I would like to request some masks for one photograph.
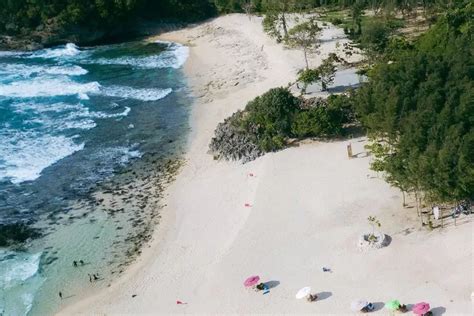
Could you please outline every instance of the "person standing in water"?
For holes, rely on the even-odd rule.
[[[61,291],[60,290],[58,294],[61,300],[62,298],[63,300],[63,296]]]

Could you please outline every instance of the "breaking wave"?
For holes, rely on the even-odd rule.
[[[172,88],[162,89],[137,89],[129,87],[121,86],[111,86],[107,87],[101,87],[101,93],[107,96],[124,98],[129,99],[134,99],[144,101],[156,101],[161,99],[165,97],[172,92]]]
[[[89,72],[85,69],[77,65],[71,66],[41,66],[35,65],[13,64],[5,64],[0,69],[0,74],[4,78],[1,80],[5,80],[5,77],[13,79],[14,78],[23,77],[23,78],[32,76],[33,75],[56,75],[79,76],[84,75]]]
[[[0,180],[8,180],[13,183],[19,183],[34,180],[39,177],[42,171],[47,167],[69,155],[84,148],[84,143],[77,144],[73,139],[60,135],[56,136],[45,134],[35,131],[14,131],[6,129],[2,131],[0,135]]]
[[[84,62],[88,63],[106,65],[122,65],[137,68],[149,69],[160,68],[171,68],[178,69],[184,64],[189,54],[189,50],[187,47],[180,44],[162,41],[156,41],[167,46],[166,51],[165,51],[158,55],[142,57],[129,57],[107,58],[100,58]]]
[[[8,84],[0,84],[0,96],[18,98],[49,97],[56,96],[78,95],[80,98],[88,93],[100,92],[100,85],[98,82],[80,83],[73,81],[68,78],[53,78],[53,79],[37,78],[33,79],[13,82]]]
[[[68,44],[59,47],[46,49],[35,52],[28,56],[31,58],[43,58],[47,59],[52,58],[56,58],[71,57],[79,55],[82,51],[76,45],[72,43],[68,43]]]

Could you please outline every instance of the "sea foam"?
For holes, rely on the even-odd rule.
[[[0,288],[5,289],[16,285],[19,281],[23,282],[34,276],[38,272],[41,253],[36,254],[32,255],[23,254],[0,250]]]
[[[156,101],[161,99],[165,97],[172,92],[172,88],[162,89],[137,89],[129,87],[123,86],[111,86],[107,87],[103,87],[100,89],[102,94],[107,96],[125,98],[130,99],[134,99],[144,101]]]
[[[189,50],[187,47],[180,44],[162,41],[156,41],[167,46],[166,51],[156,55],[144,57],[129,57],[107,58],[101,58],[85,61],[84,62],[88,63],[106,65],[120,65],[129,66],[135,68],[149,69],[160,68],[171,68],[178,69],[184,64],[189,54]]]
[[[53,58],[60,58],[76,56],[80,54],[81,50],[76,45],[72,43],[69,43],[65,45],[56,48],[52,48],[41,50],[33,53],[28,57],[33,58],[42,58],[46,59]]]
[[[84,148],[84,143],[75,144],[74,140],[65,136],[56,136],[30,131],[14,131],[4,130],[0,135],[0,156],[3,162],[0,166],[0,180],[8,180],[14,183],[19,183],[34,180],[39,177],[42,171],[47,167],[69,155]]]
[[[0,250],[0,287],[2,290],[2,295],[0,295],[0,314],[5,315],[27,315],[31,308],[36,292],[39,288],[44,280],[39,275],[39,270],[41,253],[33,254],[18,252]]]
[[[33,75],[56,75],[79,76],[84,75],[89,72],[85,69],[77,65],[53,66],[24,65],[22,64],[6,64],[0,66],[0,75],[3,77],[14,78],[23,77],[23,78],[32,76]]]
[[[101,91],[99,82],[79,83],[67,78],[55,78],[51,79],[41,78],[34,78],[36,79],[18,81],[7,84],[0,84],[0,96],[18,98],[47,97],[57,96],[78,95],[97,92]]]
[[[144,101],[156,101],[165,97],[172,92],[172,88],[162,89],[137,89],[125,86],[109,86],[103,87],[98,82],[80,83],[73,81],[68,78],[56,78],[52,79],[36,78],[35,79],[18,81],[7,84],[0,84],[0,96],[15,98],[24,98],[49,97],[75,95],[80,99],[84,100],[88,100],[90,95],[100,95],[123,98],[134,99]]]

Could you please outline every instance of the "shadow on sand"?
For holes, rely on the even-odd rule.
[[[327,299],[332,296],[332,292],[324,291],[326,292],[323,292],[317,293],[318,299],[316,300],[323,300]]]
[[[374,302],[372,303],[374,307],[373,312],[375,312],[383,309],[385,305],[383,302]]]
[[[446,309],[447,308],[439,306],[441,307],[436,307],[431,309],[431,311],[433,314],[433,316],[443,315],[446,311]]]
[[[271,281],[265,282],[265,285],[270,289],[277,287],[280,283],[280,281],[277,281],[273,280]]]

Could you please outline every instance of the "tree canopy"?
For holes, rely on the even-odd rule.
[[[162,0],[158,1],[148,0],[0,0],[0,34],[17,35],[27,35],[33,30],[54,24],[58,32],[65,29],[79,27],[100,30],[107,30],[115,28],[125,29],[129,22],[134,21],[138,18],[169,19],[178,19],[182,21],[202,19],[213,15],[217,12],[214,3],[206,0]]]
[[[264,26],[271,33],[282,30],[283,36],[274,34],[277,38],[282,39],[286,38],[288,34],[286,19],[286,13],[295,12],[318,7],[334,7],[351,9],[351,14],[356,32],[361,33],[361,15],[364,9],[371,9],[377,12],[383,11],[388,14],[395,10],[400,11],[405,14],[413,11],[418,7],[422,7],[425,12],[432,11],[442,12],[448,9],[471,2],[467,0],[452,1],[448,0],[407,0],[403,1],[393,0],[0,0],[0,35],[23,36],[35,41],[35,35],[32,31],[44,32],[54,34],[68,33],[75,34],[86,31],[102,33],[104,37],[113,32],[118,33],[130,30],[130,24],[138,19],[193,21],[208,18],[219,13],[242,12],[264,13],[266,17]],[[371,31],[381,31],[372,27]]]
[[[406,191],[424,192],[431,200],[446,201],[474,198],[474,70],[472,38],[474,34],[472,5],[468,5],[464,8],[451,10],[439,18],[439,21],[410,48],[403,48],[390,54],[391,60],[381,62],[368,72],[369,81],[360,88],[355,96],[357,112],[361,121],[368,130],[369,134],[379,146],[379,153],[376,168],[385,171],[390,182]]]

